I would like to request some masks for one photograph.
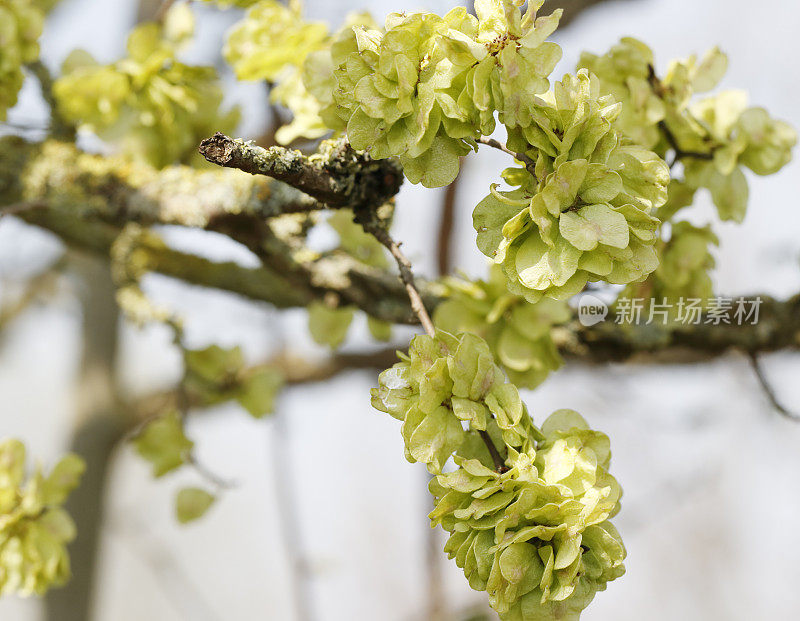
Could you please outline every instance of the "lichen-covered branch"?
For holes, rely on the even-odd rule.
[[[787,349],[800,349],[800,294],[783,301],[762,295],[748,298],[748,303],[760,299],[759,317],[757,323],[715,323],[704,316],[698,324],[677,325],[671,329],[656,330],[654,325],[618,325],[613,311],[604,322],[591,327],[584,327],[575,320],[557,338],[559,347],[567,357],[588,362],[646,361],[651,362],[693,362],[711,359],[732,350],[748,353],[759,352],[764,353]]]
[[[215,262],[168,247],[155,233],[139,236],[132,251],[141,271],[162,274],[191,284],[228,291],[281,308],[305,307],[311,300],[335,296],[344,304],[353,304],[373,317],[395,323],[415,324],[420,323],[396,272],[369,267],[341,254],[315,255],[280,238],[264,222],[285,210],[286,206],[315,200],[275,180],[230,170],[202,171],[184,167],[157,170],[120,160],[81,153],[72,145],[56,142],[33,145],[13,136],[0,139],[0,214],[11,205],[20,219],[55,233],[69,245],[109,257],[110,247],[128,223],[187,225],[226,234],[252,249],[263,262],[260,268],[249,268],[230,262]],[[800,347],[800,296],[782,302],[763,295],[758,325],[687,325],[653,336],[652,326],[638,328],[614,324],[613,312],[605,322],[587,329],[575,321],[559,332],[559,347],[568,358],[592,362],[636,360],[704,360],[734,348],[745,352],[767,352]],[[441,301],[435,287],[417,278],[416,287],[428,312]]]
[[[367,154],[353,150],[345,140],[324,142],[319,153],[309,158],[298,151],[280,147],[272,147],[265,149],[254,144],[231,138],[219,132],[200,143],[200,153],[210,162],[224,167],[238,169],[251,174],[268,176],[283,182],[305,193],[332,208],[348,207],[354,209],[368,205],[377,207],[391,199],[398,191],[403,180],[402,171],[393,160],[372,160]]]

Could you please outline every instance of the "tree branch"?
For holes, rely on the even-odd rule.
[[[52,142],[34,146],[17,137],[0,138],[0,194],[23,221],[51,231],[70,245],[109,257],[110,246],[128,222],[190,226],[226,233],[258,253],[263,265],[255,270],[232,263],[219,263],[169,248],[155,233],[138,240],[135,259],[143,271],[163,274],[191,284],[228,291],[281,308],[305,307],[310,301],[334,294],[345,304],[353,304],[375,318],[395,323],[416,324],[420,321],[410,303],[405,282],[399,283],[395,273],[365,266],[352,258],[335,254],[317,256],[304,248],[293,248],[264,226],[266,216],[282,213],[285,206],[313,200],[280,182],[232,171],[201,171],[178,166],[159,171],[120,160],[81,153],[69,144]],[[627,361],[695,361],[711,359],[731,349],[759,353],[800,347],[800,295],[782,302],[761,295],[760,320],[757,325],[681,325],[654,338],[652,326],[619,326],[612,312],[605,322],[587,328],[574,321],[557,332],[559,348],[567,357],[588,362]],[[416,279],[415,286],[427,311],[432,311],[441,300],[434,287]],[[378,217],[370,206],[356,213],[358,218]]]
[[[391,160],[374,160],[364,153],[354,151],[345,140],[326,141],[318,154],[309,158],[298,151],[279,147],[263,148],[251,143],[233,139],[219,132],[210,138],[203,140],[199,149],[207,161],[224,167],[238,169],[253,175],[264,175],[284,182],[332,208],[348,207],[354,209],[367,205],[378,206],[390,200],[398,192],[403,179],[400,166]]]

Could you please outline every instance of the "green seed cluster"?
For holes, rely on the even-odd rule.
[[[44,21],[44,13],[37,4],[28,0],[0,0],[0,121],[6,120],[7,110],[15,105],[24,80],[23,66],[36,60],[39,55],[39,45],[38,40],[42,32]]]
[[[504,620],[533,621],[555,619],[576,619],[598,591],[624,573],[625,550],[618,533],[607,520],[618,512],[621,489],[609,472],[610,446],[607,436],[592,430],[575,411],[561,410],[551,415],[539,429],[533,423],[514,385],[506,382],[484,341],[468,332],[457,336],[439,330],[434,337],[417,336],[400,362],[380,375],[378,388],[373,390],[373,406],[403,421],[402,432],[409,461],[422,461],[435,476],[429,486],[437,505],[430,515],[433,525],[441,525],[450,535],[444,551],[457,561],[474,589],[487,591],[491,604]],[[452,458],[456,468],[445,471],[445,466]]]
[[[506,287],[506,280],[500,267],[492,264],[488,280],[469,281],[450,277],[445,281],[448,291],[448,298],[436,307],[433,320],[437,326],[451,333],[468,332],[478,335],[486,341],[498,362],[513,383],[522,388],[535,388],[548,377],[549,373],[561,367],[563,362],[551,335],[551,329],[555,325],[567,322],[572,317],[566,302],[544,298],[534,304],[530,304],[522,297],[509,293]]]
[[[0,594],[43,595],[50,587],[63,585],[70,578],[70,562],[66,546],[76,537],[74,522],[62,507],[68,496],[78,484],[85,469],[83,461],[75,455],[65,456],[46,476],[39,467],[26,481],[26,448],[18,439],[0,440]]]

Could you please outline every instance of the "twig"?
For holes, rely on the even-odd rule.
[[[400,277],[405,287],[413,310],[419,319],[422,326],[429,336],[434,336],[435,330],[433,323],[426,309],[422,298],[417,287],[410,262],[400,249],[400,245],[392,239],[387,230],[375,222],[362,223],[364,230],[372,235],[383,245],[387,248],[395,259],[400,272]]]
[[[714,156],[713,153],[709,153],[683,150],[679,145],[675,136],[664,120],[661,120],[658,124],[674,153],[674,159],[670,166],[671,168],[677,160],[687,158],[705,160],[713,160]]]
[[[41,202],[33,201],[35,202],[21,202],[8,205],[0,205],[0,219],[7,215],[18,215],[31,210],[39,209],[43,209],[47,206]]]
[[[515,152],[507,147],[506,145],[492,138],[482,136],[477,139],[478,143],[500,150],[510,155],[524,164],[526,168],[531,174],[535,175],[535,162],[528,156],[523,153]]]
[[[226,480],[215,473],[201,462],[194,451],[192,449],[187,456],[187,463],[192,466],[196,473],[213,485],[220,491],[236,487],[236,483]],[[187,420],[192,404],[192,399],[187,388],[185,377],[177,384],[176,395],[177,408],[180,416],[183,421]],[[166,322],[174,331],[173,343],[185,354],[185,347],[183,344],[183,328],[179,319],[174,318]]]
[[[238,169],[251,174],[268,176],[288,184],[332,208],[348,207],[355,210],[367,206],[378,207],[389,201],[399,190],[403,177],[399,165],[391,160],[372,160],[368,154],[354,151],[345,139],[330,145],[325,151],[310,158],[298,151],[276,146],[265,149],[254,144],[233,139],[217,131],[215,135],[202,141],[199,147],[200,153],[210,162],[224,167]]]
[[[700,152],[682,149],[679,145],[676,137],[666,122],[663,118],[658,124],[659,129],[661,130],[674,154],[673,160],[669,165],[671,170],[675,164],[679,159],[689,158],[705,160],[713,160],[714,156],[712,152]],[[654,65],[650,64],[648,67],[648,83],[655,94],[661,99],[667,94],[668,90],[657,76]]]
[[[273,91],[275,87],[275,83],[271,81],[266,81],[266,89],[267,101],[270,113],[270,118],[269,125],[263,134],[257,138],[256,143],[260,146],[267,148],[277,145],[276,135],[283,123],[282,122],[280,107],[273,101],[272,97]]]
[[[608,0],[547,0],[542,8],[539,12],[551,12],[558,8],[563,8],[564,12],[559,24],[559,30],[562,30],[568,26],[588,9],[589,9]]]
[[[461,167],[459,174],[453,182],[445,188],[442,203],[441,215],[438,232],[437,253],[437,257],[438,271],[440,276],[444,276],[450,273],[452,269],[452,246],[455,218],[455,206],[459,182],[463,174],[463,168],[466,164],[466,160],[462,158]]]
[[[508,468],[505,464],[505,460],[502,458],[488,432],[484,430],[479,430],[478,433],[486,446],[491,456],[497,472],[502,473],[508,471]]]
[[[54,81],[49,70],[41,61],[37,60],[27,65],[28,69],[32,72],[39,82],[42,95],[50,108],[51,116],[51,132],[54,137],[70,141],[74,141],[76,134],[76,127],[64,119],[60,113],[58,105],[53,92],[53,85]]]
[[[163,1],[153,17],[153,21],[159,22],[165,19],[166,15],[175,2],[175,0],[163,0]]]
[[[227,490],[237,487],[237,482],[225,479],[216,474],[203,464],[199,460],[194,452],[191,452],[188,458],[188,462],[201,477],[205,479],[219,490]]]
[[[779,400],[772,386],[766,377],[757,353],[750,352],[748,356],[751,366],[763,392],[773,409],[786,418],[795,422],[800,422],[800,416],[786,408]]]
[[[309,589],[308,565],[303,552],[303,545],[299,523],[299,512],[293,487],[289,479],[295,469],[286,466],[292,461],[288,454],[289,430],[285,420],[279,411],[273,417],[272,446],[270,452],[272,459],[272,470],[277,500],[276,509],[279,519],[279,526],[286,549],[287,556],[291,567],[293,599],[297,621],[310,621],[314,618],[311,609],[311,596]]]
[[[400,277],[404,284],[410,300],[412,308],[418,317],[427,334],[432,337],[435,335],[435,328],[425,307],[421,296],[416,286],[410,262],[401,251],[398,243],[393,240],[387,230],[374,221],[361,223],[365,231],[371,234],[390,251],[397,263],[400,273]],[[495,469],[499,472],[505,471],[505,463],[487,432],[481,431],[479,433],[494,461]]]

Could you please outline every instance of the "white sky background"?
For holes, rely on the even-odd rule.
[[[615,519],[628,548],[628,573],[599,595],[583,617],[587,621],[754,621],[794,621],[800,614],[797,557],[800,546],[800,429],[770,411],[743,357],[734,355],[705,366],[566,368],[526,398],[538,421],[556,408],[573,407],[612,438],[613,471],[625,489],[622,513]],[[285,554],[278,532],[271,455],[275,421],[256,422],[232,406],[197,417],[189,427],[203,462],[238,483],[199,524],[179,529],[172,517],[172,494],[184,483],[202,483],[191,471],[153,482],[142,463],[125,450],[114,471],[96,618],[102,621],[207,621],[234,619],[292,620]],[[419,620],[424,600],[424,538],[428,500],[422,467],[404,462],[398,422],[369,408],[368,390],[376,382],[372,373],[350,373],[325,384],[288,390],[279,403],[288,430],[291,471],[284,472],[299,497],[305,546],[314,572],[313,603],[317,621]],[[635,35],[654,47],[661,70],[671,59],[719,45],[730,54],[730,70],[722,87],[748,89],[753,103],[800,128],[799,4],[776,0],[629,0],[602,4],[555,38],[565,50],[557,74],[572,70],[581,50],[602,52],[622,36]],[[57,305],[28,312],[0,341],[0,436],[21,436],[37,456],[52,460],[66,445],[72,410],[70,393],[80,348],[78,304],[66,293]],[[775,177],[749,177],[752,198],[744,226],[714,223],[722,241],[715,278],[718,293],[733,295],[761,292],[784,297],[800,289],[800,213],[797,198],[800,164],[796,160]],[[265,306],[152,279],[154,296],[186,313],[192,343],[242,344],[251,359],[263,358],[276,343],[277,314]],[[85,47],[105,62],[119,57],[136,10],[132,0],[63,0],[47,27],[43,56],[54,68],[75,47]],[[166,330],[124,331],[122,361],[126,386],[138,392],[171,383],[180,371]],[[433,274],[433,240],[441,191],[405,185],[399,197],[395,230],[421,274]],[[508,161],[492,150],[470,157],[458,197],[457,264],[475,276],[484,273],[483,259],[475,247],[469,212]],[[0,224],[0,277],[4,280],[32,267],[55,248],[46,236],[7,219]],[[187,55],[192,62],[211,62],[234,15],[202,6],[198,45]],[[800,411],[800,356],[778,353],[764,364],[783,401]],[[263,91],[257,84],[232,88],[231,99],[245,106],[244,134],[255,134],[266,119]],[[174,239],[215,257],[254,261],[242,248],[193,233]],[[460,571],[443,557],[449,601],[455,608],[484,600],[469,590]],[[308,14],[337,23],[347,10],[365,8],[355,1],[309,0]],[[280,324],[301,351],[318,352],[305,335],[303,312],[284,313]],[[35,602],[6,599],[0,603],[2,621],[34,621],[39,607]],[[34,85],[29,83],[12,120],[29,121],[45,113]],[[377,18],[389,10],[420,8],[417,2],[379,0],[368,3]],[[707,222],[713,214],[705,197],[692,211],[695,222]],[[359,349],[366,333],[361,324],[347,348]],[[442,12],[456,3],[430,0],[425,8]]]

